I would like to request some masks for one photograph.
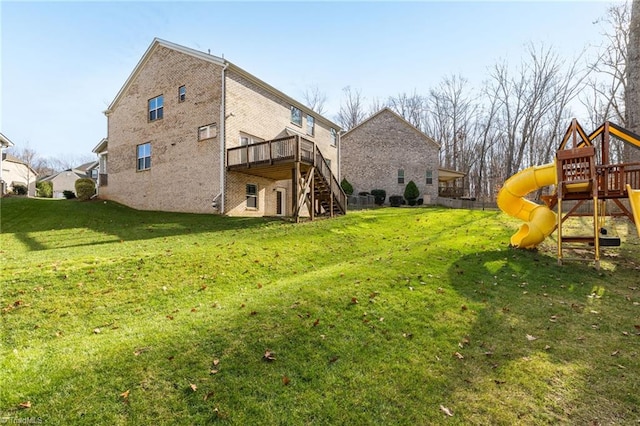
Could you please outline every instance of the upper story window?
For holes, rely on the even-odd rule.
[[[149,121],[154,121],[163,118],[163,95],[161,95],[151,99],[148,101]]]
[[[431,170],[427,170],[426,173],[426,182],[424,182],[428,185],[432,185],[433,183],[433,173]]]
[[[402,169],[398,169],[397,176],[397,180],[398,184],[404,184],[405,182],[405,177],[404,170]]]
[[[151,163],[151,143],[146,143],[137,146],[137,170],[139,171],[146,170],[150,169]]]
[[[332,146],[336,146],[337,142],[337,133],[335,129],[334,128],[330,128],[330,138],[331,144]]]
[[[315,132],[315,120],[313,116],[309,115],[307,115],[307,128],[306,133],[309,135],[314,136]]]
[[[302,125],[302,113],[300,109],[294,106],[291,106],[291,122],[301,127]]]
[[[186,97],[186,86],[182,85],[184,86],[180,86],[178,90],[178,98],[179,102],[181,102],[185,101]]]
[[[213,123],[208,125],[199,127],[198,132],[198,139],[199,141],[207,139],[216,137],[217,135],[217,127],[215,123]]]

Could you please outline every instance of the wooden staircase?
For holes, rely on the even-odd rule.
[[[311,219],[313,219],[318,216],[326,216],[331,217],[346,214],[346,195],[342,189],[324,157],[316,146],[315,153],[314,165],[305,171],[301,171],[301,184],[298,193],[299,194],[296,218],[299,218],[299,212],[303,204],[307,205]]]

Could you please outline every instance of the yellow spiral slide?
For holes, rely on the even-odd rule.
[[[530,167],[514,175],[507,180],[498,194],[497,201],[498,207],[504,212],[525,222],[515,234],[511,237],[510,242],[512,246],[520,248],[533,248],[539,244],[555,230],[557,225],[557,215],[545,205],[540,205],[524,198],[529,193],[545,186],[556,184],[556,166],[553,162],[548,164]],[[640,191],[636,203],[640,203]],[[640,204],[636,209],[640,215]],[[638,216],[635,221],[638,223]]]

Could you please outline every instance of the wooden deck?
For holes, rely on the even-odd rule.
[[[332,216],[336,214],[345,214],[347,207],[347,198],[335,176],[331,171],[328,163],[315,143],[296,135],[227,149],[227,171],[236,172],[277,180],[286,180],[291,179],[293,190],[292,199],[293,213],[296,220],[300,218],[300,210],[306,204],[312,219],[317,215],[323,214]]]

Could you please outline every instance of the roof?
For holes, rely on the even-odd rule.
[[[25,162],[22,160],[12,155],[7,153],[3,153],[2,156],[2,161],[12,162],[18,164],[20,164],[24,166],[29,168],[32,173],[36,176],[39,174],[30,166]]]
[[[438,171],[438,180],[441,182],[448,182],[461,178],[462,178],[467,175],[464,173],[448,169],[443,168],[439,168]]]
[[[15,146],[13,145],[15,144],[4,135],[5,134],[0,133],[0,147],[3,147],[7,148]]]
[[[271,93],[285,100],[289,103],[297,107],[306,113],[313,116],[318,120],[338,130],[342,129],[339,125],[322,116],[305,105],[299,102],[239,67],[223,58],[219,57],[167,41],[156,37],[152,42],[128,78],[108,108],[104,113],[108,115],[115,107],[120,99],[135,79],[143,67],[156,49],[160,46],[221,66],[236,72],[245,78]]]
[[[63,174],[67,173],[71,173],[75,175],[78,179],[83,178],[88,178],[89,176],[85,174],[79,173],[75,171],[71,170],[68,169],[48,176],[42,179],[39,180],[42,181],[51,181],[57,177]]]
[[[105,152],[106,152],[108,145],[108,140],[107,138],[103,138],[93,149],[92,152],[99,154]]]
[[[92,166],[96,163],[96,161],[92,161],[90,162],[89,162],[82,164],[79,166],[73,168],[74,171],[80,171],[85,172]]]
[[[381,115],[385,112],[389,112],[399,120],[405,124],[412,129],[427,142],[433,144],[440,149],[440,145],[437,142],[420,130],[394,111],[388,107],[384,107],[379,111],[373,114],[362,122],[342,135],[340,139],[343,139],[352,132],[359,128],[370,121]]]

